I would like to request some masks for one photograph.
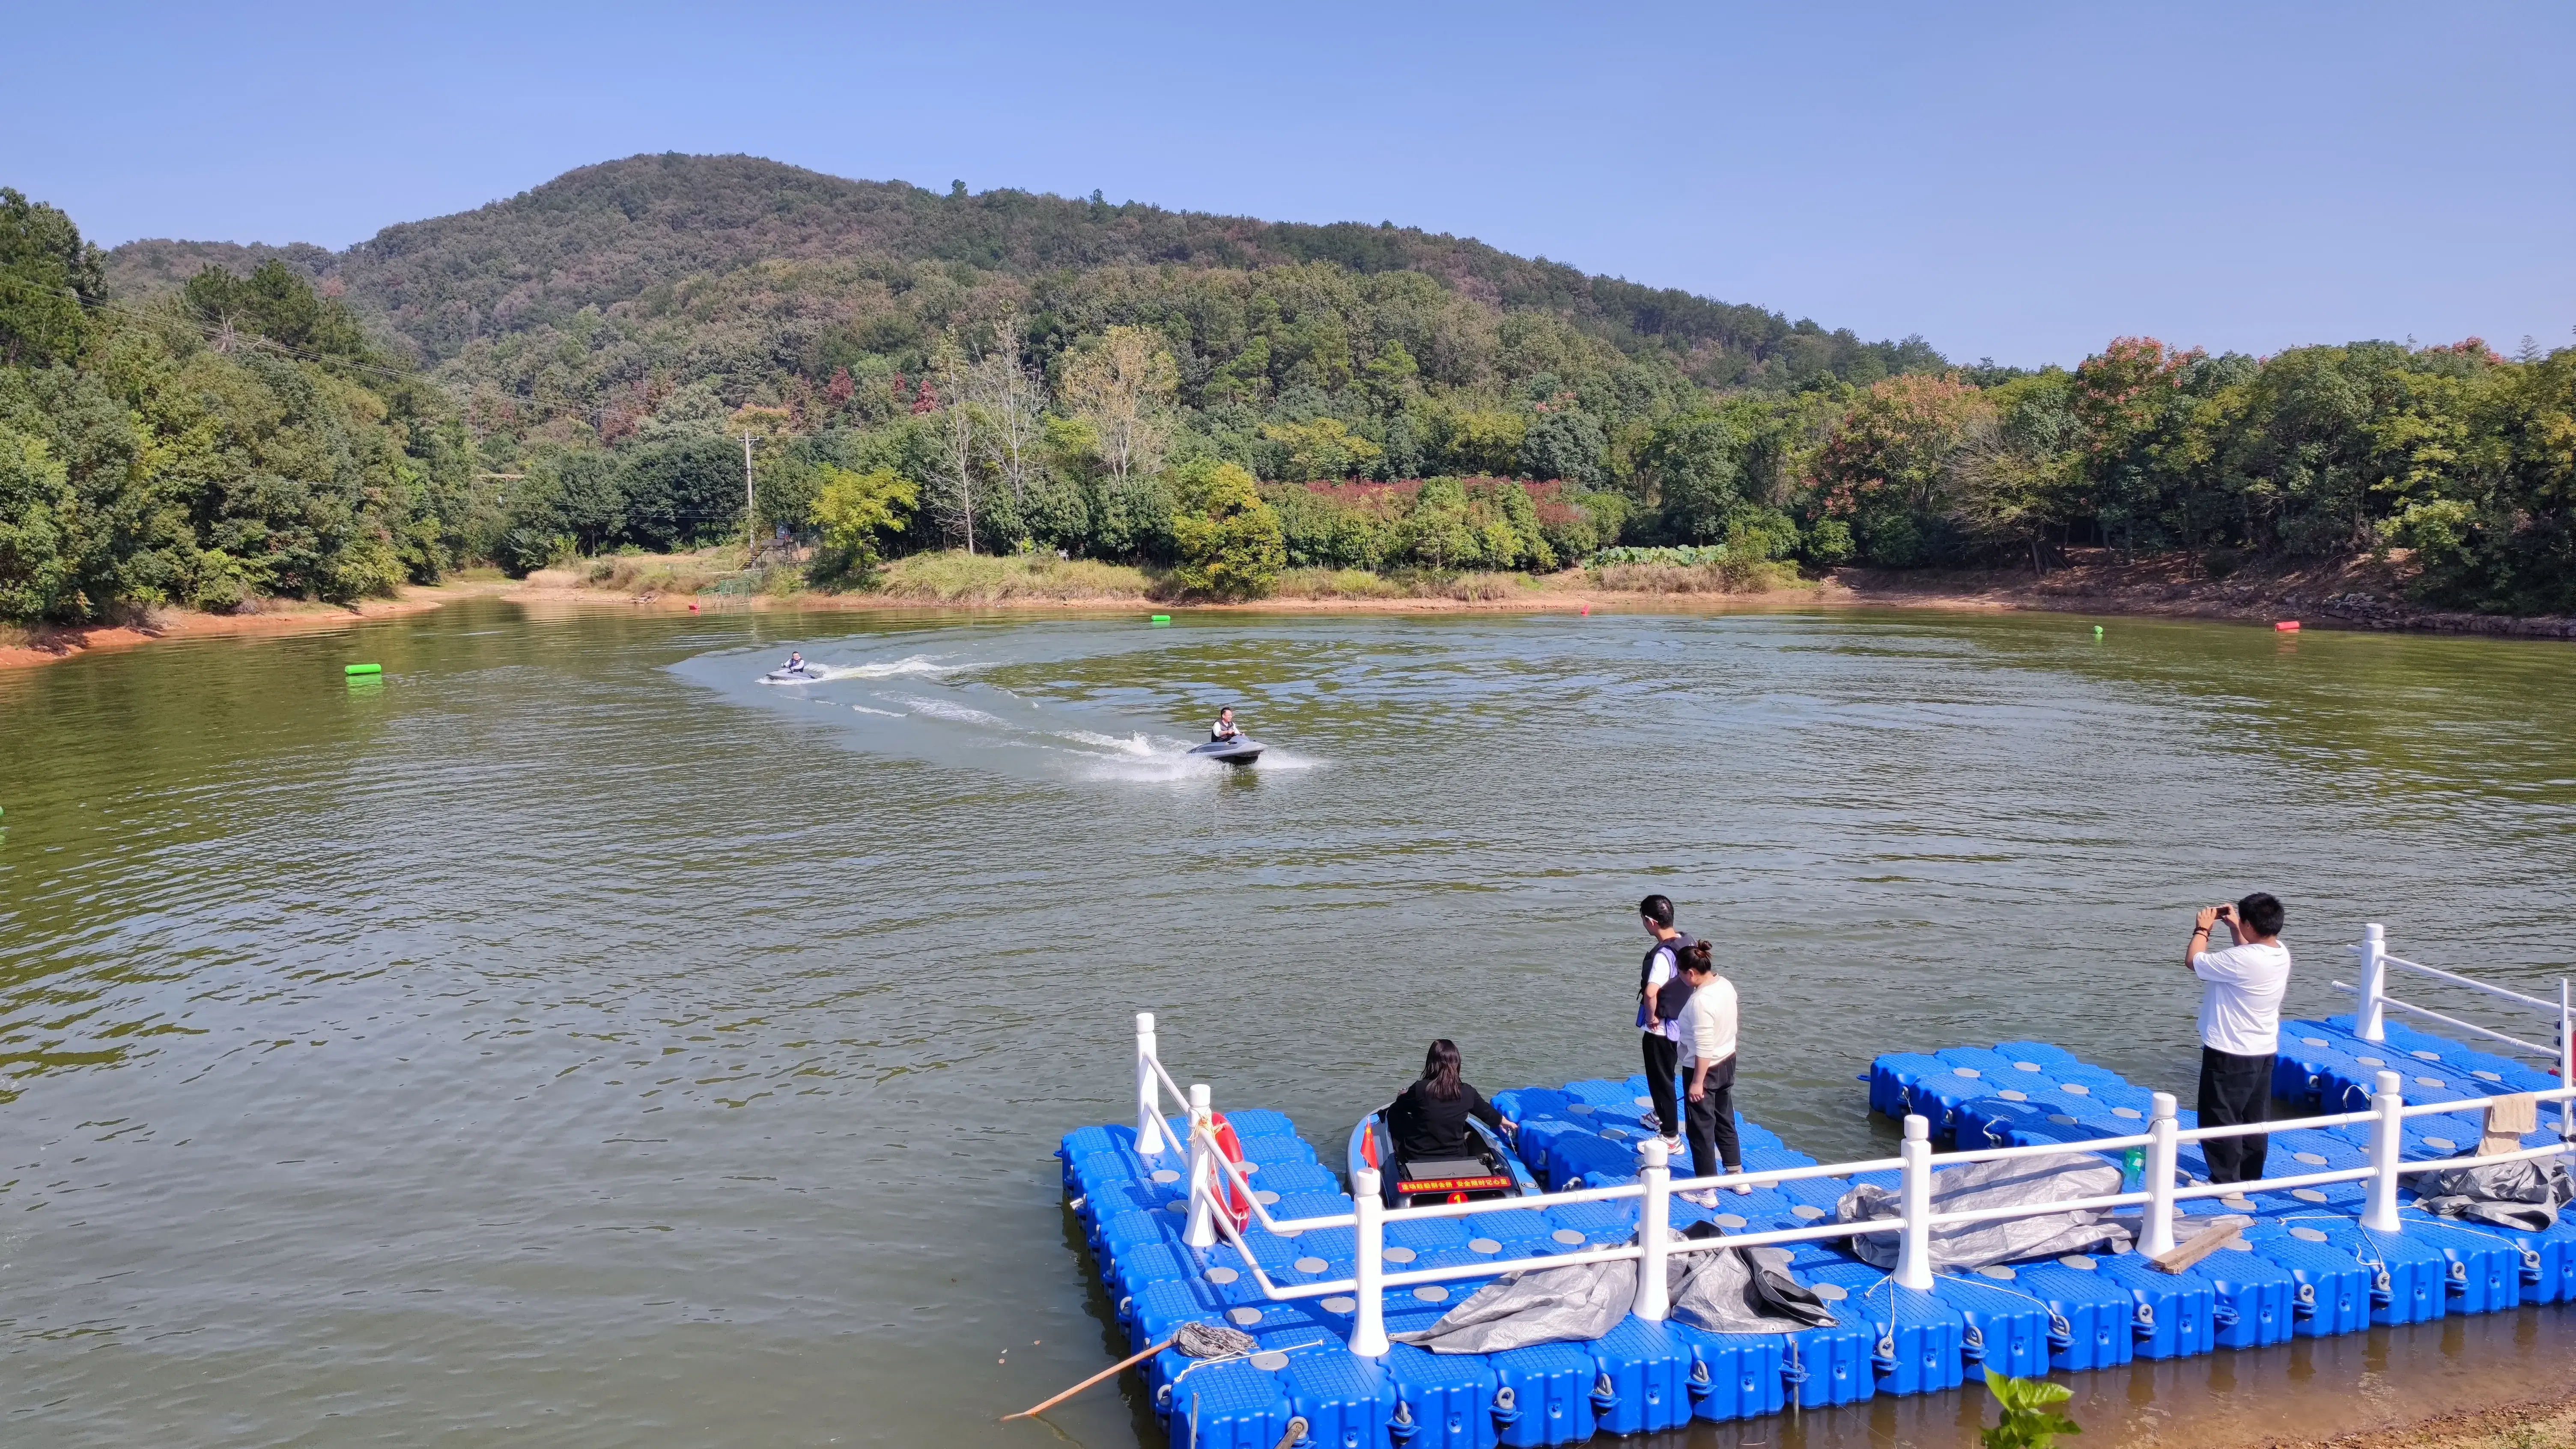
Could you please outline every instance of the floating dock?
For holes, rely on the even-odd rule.
[[[2376,976],[2362,1016],[2284,1023],[2267,1179],[2230,1188],[2208,1185],[2190,1112],[2042,1041],[1880,1056],[1866,1077],[1867,1107],[1909,1120],[1903,1157],[1865,1164],[1823,1165],[1739,1116],[1747,1193],[1703,1209],[1672,1192],[1642,1076],[1496,1094],[1543,1196],[1398,1212],[1378,1206],[1374,1181],[1347,1183],[1277,1111],[1228,1112],[1241,1170],[1221,1162],[1204,1087],[1192,1089],[1190,1117],[1164,1117],[1161,1094],[1182,1095],[1159,1064],[1149,1017],[1139,1019],[1139,1124],[1085,1127],[1062,1139],[1062,1183],[1132,1351],[1145,1350],[1192,1321],[1238,1329],[1256,1345],[1245,1357],[1196,1359],[1166,1348],[1144,1368],[1155,1411],[1182,1449],[1469,1449],[1567,1444],[1868,1399],[1952,1390],[1987,1370],[2025,1378],[2227,1351],[2466,1314],[2576,1304],[2576,1223],[2529,1231],[2435,1216],[2414,1207],[2401,1177],[2479,1147],[2487,1100],[2529,1092],[2563,1104],[2559,1077],[2385,1021]],[[2126,1166],[2150,1253],[2173,1245],[2152,1230],[2160,1212],[2252,1218],[2238,1240],[2175,1272],[2151,1266],[2145,1253],[2078,1255],[1933,1273],[1925,1255],[1931,1169],[1947,1163],[2047,1151],[2095,1153]],[[1602,1338],[1473,1355],[1437,1355],[1385,1336],[1428,1326],[1504,1271],[1620,1258],[1641,1260],[1637,1310]],[[1661,1265],[1699,1221],[1790,1250],[1792,1271],[1836,1313],[1836,1324],[1784,1333],[1715,1334],[1665,1316]],[[1904,1220],[1836,1225],[1837,1202],[1859,1182],[1906,1194]],[[2570,1109],[2557,1105],[2522,1142],[2521,1157],[2560,1160]],[[1853,1232],[1901,1234],[1904,1256],[1892,1274],[1852,1254]],[[1250,1190],[1249,1220],[1238,1230],[1220,1209],[1230,1187]],[[2560,1071],[2575,1052],[2560,1005]]]

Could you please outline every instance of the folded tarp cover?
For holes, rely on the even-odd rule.
[[[1791,1270],[1788,1250],[1761,1246],[1696,1252],[1667,1260],[1668,1294],[1673,1318],[1716,1333],[1777,1333],[1833,1324],[1836,1320],[1815,1293],[1797,1281]],[[1714,1224],[1702,1222],[1691,1227],[1684,1236],[1694,1241],[1724,1236]]]
[[[1631,1312],[1638,1269],[1634,1261],[1621,1260],[1556,1268],[1522,1270],[1487,1285],[1426,1329],[1389,1335],[1392,1341],[1414,1344],[1439,1354],[1489,1353],[1553,1342],[1589,1342],[1603,1337]],[[1786,1251],[1759,1247],[1698,1252],[1668,1258],[1666,1276],[1672,1318],[1712,1331],[1727,1333],[1781,1333],[1835,1322],[1820,1300],[1790,1274]],[[1722,1234],[1711,1224],[1701,1223],[1684,1234],[1695,1241]]]
[[[2122,1191],[2122,1168],[2090,1154],[2069,1153],[1972,1163],[1932,1173],[1931,1210],[1935,1213],[2015,1206],[2114,1195]],[[2077,1210],[2029,1217],[1933,1226],[1927,1238],[1934,1271],[1974,1268],[2016,1260],[2089,1252],[2115,1254],[2127,1251],[2134,1241],[2130,1230],[2093,1211]],[[1889,1220],[1903,1216],[1898,1191],[1864,1182],[1843,1195],[1836,1207],[1836,1221],[1847,1224]],[[1896,1265],[1901,1247],[1897,1233],[1878,1233],[1850,1238],[1851,1250],[1865,1262],[1885,1270]]]
[[[2429,1212],[2543,1233],[2555,1224],[2561,1209],[2576,1199],[2576,1181],[2562,1161],[2526,1160],[2451,1169],[2416,1177],[2417,1206]],[[2472,1148],[2459,1155],[2474,1156],[2478,1149]]]
[[[1547,1269],[1521,1270],[1490,1283],[1426,1329],[1390,1335],[1392,1341],[1415,1344],[1437,1354],[1479,1354],[1560,1341],[1599,1340],[1628,1315],[1635,1299],[1637,1267],[1634,1261],[1620,1260]]]

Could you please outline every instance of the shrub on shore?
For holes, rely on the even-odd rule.
[[[1001,603],[1016,600],[1084,601],[1131,601],[1152,596],[1157,582],[1142,569],[1092,560],[1067,560],[1048,555],[969,555],[961,551],[915,554],[889,562],[880,570],[871,591],[885,597],[944,603]]]

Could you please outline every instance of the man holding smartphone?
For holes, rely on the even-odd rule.
[[[2268,1121],[2272,1080],[2278,1045],[2279,1011],[2292,969],[2291,954],[2278,938],[2285,919],[2284,909],[2273,895],[2257,891],[2234,903],[2200,909],[2186,953],[2185,966],[2205,983],[2197,1024],[2203,1047],[2197,1105],[2201,1128]],[[2258,1134],[2210,1140],[2202,1144],[2211,1183],[2244,1183],[2264,1176],[2269,1137]],[[2211,952],[2211,932],[2222,922],[2230,929],[2231,946]]]

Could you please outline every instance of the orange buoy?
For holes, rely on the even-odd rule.
[[[2273,626],[2276,632],[2292,633],[2299,632],[2301,628],[2300,622],[2296,620],[2277,621]]]

